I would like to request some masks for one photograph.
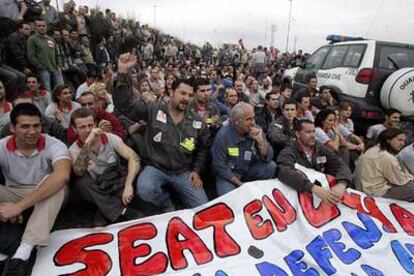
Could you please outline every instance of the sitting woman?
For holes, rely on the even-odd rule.
[[[354,173],[354,181],[356,188],[364,192],[370,196],[379,196],[412,202],[414,201],[414,176],[403,166],[398,162],[396,155],[402,148],[405,144],[406,137],[402,130],[395,128],[390,128],[383,131],[378,138],[378,143],[373,147],[367,150],[360,158]]]
[[[349,152],[347,147],[347,143],[346,139],[342,136],[338,127],[336,124],[336,114],[334,110],[328,109],[324,109],[319,112],[316,117],[315,122],[315,138],[318,143],[325,145],[340,155],[340,156],[346,164],[349,164]]]
[[[362,139],[358,136],[354,134],[354,126],[353,122],[350,117],[352,113],[352,106],[350,102],[344,101],[340,103],[339,108],[338,129],[340,134],[346,139],[347,143],[346,145],[349,151],[350,155],[350,167],[352,172],[355,167],[355,163],[361,153],[363,153],[365,149],[365,145]]]

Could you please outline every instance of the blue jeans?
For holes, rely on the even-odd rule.
[[[47,90],[51,93],[56,86],[59,85],[63,84],[63,78],[60,72],[56,70],[57,71],[51,70],[40,70],[42,71],[38,71],[38,75],[40,82],[46,90]]]
[[[277,167],[275,161],[268,162],[258,161],[250,166],[246,173],[241,176],[236,176],[243,182],[247,182],[259,180],[264,180],[273,178]],[[217,175],[216,184],[216,188],[218,196],[225,194],[237,188],[237,186],[233,184],[229,181],[218,176]]]
[[[188,172],[177,175],[169,175],[154,167],[147,165],[138,177],[137,188],[137,195],[143,200],[151,203],[166,210],[171,210],[173,206],[170,195],[167,189],[169,187],[176,192],[177,196],[186,208],[193,208],[208,202],[207,196],[203,188],[196,189],[188,179]]]

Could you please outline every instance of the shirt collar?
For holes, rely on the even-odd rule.
[[[104,144],[104,145],[108,143],[109,142],[109,138],[108,137],[105,133],[102,133],[100,137],[101,139],[102,144]],[[79,148],[82,148],[84,144],[85,143],[78,138],[76,142]]]
[[[36,94],[36,92],[29,90],[25,92],[25,95],[29,97],[36,97],[40,95],[41,96],[45,96],[47,93],[47,91],[43,89],[39,89],[39,95]]]
[[[13,135],[9,137],[6,143],[6,147],[8,151],[13,152],[15,152],[17,149],[16,143],[15,139],[16,139],[15,135]],[[45,149],[46,145],[46,138],[44,135],[40,135],[39,138],[37,146],[37,149],[40,151]]]
[[[60,109],[58,110],[63,111],[63,109],[65,109],[69,111],[72,111],[73,105],[72,107],[72,102],[71,102],[67,104],[62,105],[59,101],[57,104],[57,109]]]
[[[4,113],[10,112],[12,108],[11,109],[11,104],[9,102],[5,101],[3,104],[4,109]]]

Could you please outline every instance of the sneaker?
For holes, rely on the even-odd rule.
[[[143,218],[144,216],[144,214],[139,210],[129,207],[128,208],[127,206],[126,211],[121,217],[122,221],[134,220],[136,219]]]
[[[7,261],[5,265],[2,273],[1,276],[26,276],[27,271],[27,262],[21,259],[16,258],[12,258]]]

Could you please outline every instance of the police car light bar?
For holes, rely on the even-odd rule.
[[[330,43],[342,42],[347,41],[351,41],[362,40],[365,38],[359,37],[344,36],[340,35],[328,35],[326,39],[326,40],[330,41]]]

